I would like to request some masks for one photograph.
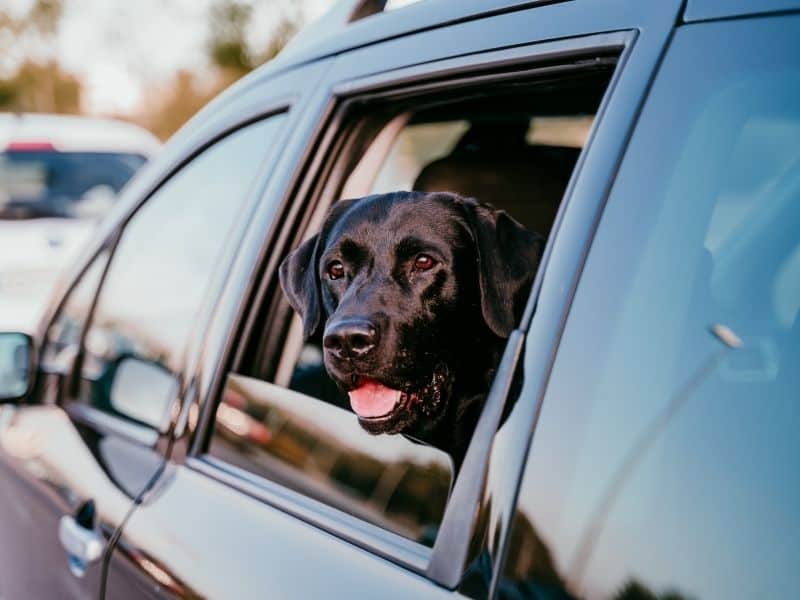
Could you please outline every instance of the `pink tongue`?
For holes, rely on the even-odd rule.
[[[367,418],[379,417],[390,413],[400,399],[401,395],[400,391],[389,388],[373,380],[363,378],[361,386],[349,392],[350,403],[352,408],[357,415]]]

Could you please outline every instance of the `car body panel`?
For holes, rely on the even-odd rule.
[[[113,560],[108,577],[107,595],[111,598],[158,597],[164,591],[180,596],[218,598],[302,597],[307,598],[339,597],[358,598],[445,598],[454,594],[436,586],[421,576],[409,574],[392,563],[354,547],[347,549],[339,539],[270,507],[188,466],[180,465],[169,469],[148,500],[132,514],[115,554],[124,554],[128,560]]]
[[[505,593],[541,597],[789,598],[797,587],[798,472],[797,403],[798,302],[795,292],[791,319],[777,325],[775,276],[786,255],[797,251],[798,146],[800,71],[800,13],[691,24],[677,28],[651,88],[614,183],[565,326],[528,456],[516,511],[516,544],[504,575]],[[739,377],[734,366],[748,347],[756,356],[768,345],[770,357],[749,373]],[[714,219],[735,203],[754,209],[729,230]],[[747,282],[734,291],[719,292],[721,281]],[[538,354],[527,354],[525,371],[538,369]],[[780,127],[767,126],[778,115]],[[747,170],[760,159],[759,169]]]
[[[60,518],[74,515],[86,500],[94,500],[98,510],[98,529],[104,542],[108,543],[115,530],[121,526],[133,503],[134,491],[127,493],[120,487],[120,479],[128,480],[133,486],[143,488],[162,461],[161,457],[113,436],[89,435],[59,407],[51,406],[0,406],[0,476],[3,480],[0,495],[4,509],[0,515],[0,533],[3,539],[0,550],[0,593],[5,598],[85,598],[97,596],[102,581],[102,561],[89,564],[84,575],[78,579],[70,570],[67,553],[58,538]]]
[[[741,17],[750,15],[767,14],[781,11],[800,10],[797,0],[688,0],[683,16],[684,22]]]
[[[465,2],[453,2],[449,0],[428,0],[413,3],[385,13],[381,10],[364,12],[368,15],[358,19],[358,13],[370,2],[342,0],[316,23],[312,24],[307,32],[302,33],[288,45],[281,60],[301,62],[339,53],[428,29],[436,29],[464,21],[474,20],[494,14],[517,11],[537,6],[561,2],[569,2],[573,0],[485,0],[479,3]]]

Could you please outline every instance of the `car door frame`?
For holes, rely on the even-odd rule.
[[[341,54],[316,94],[319,102],[311,117],[318,120],[314,135],[282,187],[282,218],[262,228],[259,242],[245,248],[220,304],[225,307],[204,348],[203,380],[197,405],[198,424],[186,430],[193,442],[186,444],[187,465],[229,485],[236,485],[229,475],[201,457],[202,441],[212,422],[218,392],[232,356],[232,346],[254,291],[254,274],[273,273],[283,252],[277,251],[288,235],[276,236],[275,227],[295,218],[300,203],[291,201],[308,193],[309,175],[319,168],[322,154],[329,150],[338,131],[336,115],[342,101],[350,96],[413,81],[453,75],[460,70],[472,70],[489,56],[483,67],[536,55],[550,44],[562,44],[557,53],[591,48],[599,37],[625,47],[598,114],[592,133],[568,186],[519,333],[504,360],[507,373],[513,373],[527,330],[535,326],[538,336],[528,336],[525,351],[540,357],[538,371],[524,374],[537,382],[537,393],[513,422],[523,434],[500,450],[491,442],[494,431],[489,426],[488,455],[475,467],[479,483],[463,493],[476,502],[471,505],[490,512],[491,532],[485,536],[484,549],[490,554],[493,574],[504,548],[527,445],[575,288],[609,189],[647,89],[669,39],[680,8],[680,2],[644,8],[621,2],[617,10],[591,9],[571,2],[526,9],[543,17],[546,9],[559,19],[535,26],[526,44],[511,44],[503,34],[507,21],[518,16],[515,12],[463,24],[462,33],[477,28],[496,27],[494,46],[456,56],[419,52],[417,35],[435,36],[433,31],[401,37]],[[433,572],[422,571],[445,588],[455,589],[464,572],[465,546],[462,533],[435,552],[440,558]],[[263,502],[315,523],[295,507],[267,494],[259,494]],[[509,475],[498,483],[491,476],[500,455],[509,460]],[[334,527],[324,529],[350,542],[354,541]],[[380,549],[369,550],[402,564],[398,557],[383,555]],[[438,33],[445,39],[453,33],[448,26]],[[243,483],[242,492],[252,495],[257,492]],[[263,231],[270,231],[265,241]]]

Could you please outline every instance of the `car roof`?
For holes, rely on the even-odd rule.
[[[289,44],[274,62],[287,66],[321,58],[391,38],[486,16],[524,8],[574,0],[483,0],[475,2],[439,0],[339,0],[328,12],[302,30]]]
[[[155,154],[161,146],[159,140],[152,134],[143,128],[134,124],[112,119],[69,115],[22,113],[0,113],[0,151],[7,149],[10,145],[33,146],[39,145],[50,146],[56,151],[125,153],[142,155],[149,158]]]
[[[327,13],[300,31],[274,62],[286,67],[336,54],[389,39],[426,30],[517,10],[561,3],[579,3],[583,9],[605,13],[610,10],[625,11],[627,6],[636,7],[642,0],[622,0],[611,7],[606,0],[482,0],[478,1],[454,0],[339,0]],[[768,13],[798,8],[796,0],[691,0],[685,0],[688,4],[685,9],[684,20],[717,19],[759,13]]]

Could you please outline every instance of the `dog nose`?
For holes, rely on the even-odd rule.
[[[347,319],[330,324],[326,329],[323,340],[323,347],[339,358],[361,358],[374,349],[378,341],[378,331],[375,325],[366,319]]]

